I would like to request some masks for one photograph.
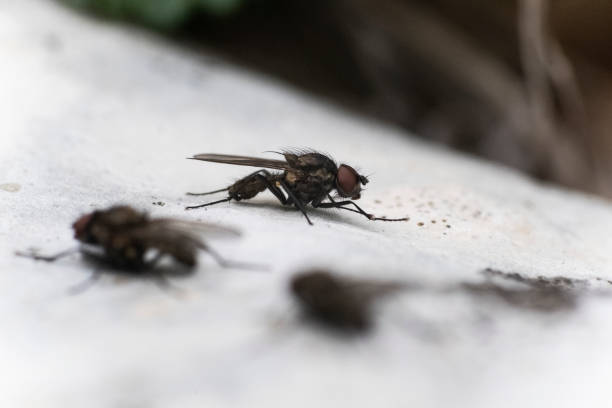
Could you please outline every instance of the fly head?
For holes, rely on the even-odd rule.
[[[364,176],[359,174],[355,169],[350,166],[342,163],[338,168],[336,176],[336,189],[340,196],[355,200],[360,198],[360,193],[363,185],[367,184],[370,181]]]
[[[73,223],[72,227],[74,232],[74,238],[84,243],[95,243],[95,239],[90,232],[90,227],[95,214],[95,212],[91,212],[93,213],[86,214],[80,217],[77,221]]]

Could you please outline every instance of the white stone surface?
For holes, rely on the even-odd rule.
[[[537,184],[507,169],[424,145],[398,130],[365,121],[261,76],[229,66],[213,57],[178,49],[167,41],[138,31],[85,18],[49,1],[3,0],[0,6],[0,406],[5,407],[356,407],[542,407],[610,407],[609,385],[612,381],[612,297],[585,296],[576,310],[548,314],[516,309],[493,299],[474,299],[463,293],[430,289],[482,280],[479,271],[488,267],[524,274],[589,279],[612,279],[612,206],[602,200]],[[87,277],[91,267],[76,256],[49,265],[13,256],[13,251],[35,246],[49,253],[74,245],[69,225],[79,214],[118,202],[129,203],[155,214],[218,222],[244,230],[242,240],[210,240],[228,258],[266,263],[272,268],[266,273],[219,269],[205,254],[195,275],[172,280],[187,293],[178,299],[147,280],[131,280],[106,274],[96,286],[79,296],[66,295],[67,288]],[[278,207],[270,193],[245,204],[224,204],[201,211],[185,212],[183,206],[202,201],[183,192],[219,188],[250,169],[183,160],[193,153],[212,152],[260,155],[264,150],[305,145],[321,149],[373,175],[360,204],[379,215],[411,217],[408,223],[373,223],[348,212],[312,210],[315,226],[309,227],[298,212]],[[311,265],[328,266],[346,275],[405,279],[430,288],[396,297],[382,305],[376,330],[366,337],[340,337],[301,322],[285,288],[291,273]]]

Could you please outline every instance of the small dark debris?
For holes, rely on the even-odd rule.
[[[420,226],[424,226],[424,223],[422,222],[420,222],[416,225]]]
[[[383,203],[382,202],[382,201],[377,199],[373,201],[376,203],[379,204]]]
[[[431,220],[431,223],[434,224],[436,223],[436,220]]]
[[[447,223],[446,228],[451,228],[451,225],[448,225]]]
[[[155,202],[154,202],[151,204],[158,206],[162,206],[162,207],[166,205],[165,202],[159,201]]]

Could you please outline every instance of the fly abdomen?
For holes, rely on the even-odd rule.
[[[266,177],[262,174],[256,173],[243,178],[237,181],[231,186],[229,188],[228,193],[231,198],[237,201],[253,198],[253,197],[267,189],[269,183]]]

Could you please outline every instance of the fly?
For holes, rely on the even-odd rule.
[[[241,266],[241,264],[231,262],[226,260],[208,246],[194,231],[209,232],[218,232],[228,235],[240,235],[235,230],[214,225],[168,218],[152,218],[145,213],[128,206],[114,206],[104,210],[98,210],[82,216],[73,223],[74,238],[82,245],[74,249],[67,250],[51,256],[45,256],[34,253],[17,252],[17,255],[44,261],[51,262],[78,251],[110,263],[114,267],[127,271],[133,274],[151,270],[163,257],[168,256],[178,263],[190,268],[197,265],[197,252],[200,250],[207,251],[222,267]],[[100,273],[94,273],[93,280],[97,279]]]
[[[407,288],[405,284],[398,282],[389,282],[354,279],[340,276],[323,270],[313,270],[295,275],[290,281],[290,291],[308,315],[319,321],[340,329],[359,331],[364,331],[371,327],[371,307],[373,302],[382,297]]]
[[[228,187],[205,193],[186,193],[190,195],[202,196],[227,191],[229,195],[223,199],[195,206],[186,207],[187,210],[199,208],[233,200],[238,201],[250,199],[267,189],[279,200],[282,205],[292,205],[301,211],[310,225],[313,225],[305,209],[308,204],[315,208],[337,208],[359,213],[370,220],[389,221],[407,221],[409,218],[399,218],[393,219],[377,217],[365,211],[353,201],[360,198],[362,187],[369,182],[367,177],[359,174],[354,168],[346,164],[337,165],[331,158],[323,154],[315,152],[296,153],[283,152],[284,160],[276,160],[242,156],[218,154],[198,154],[189,159],[263,168],[240,179]],[[335,190],[343,200],[335,201],[331,194]],[[279,170],[283,172],[271,172],[267,169]]]

